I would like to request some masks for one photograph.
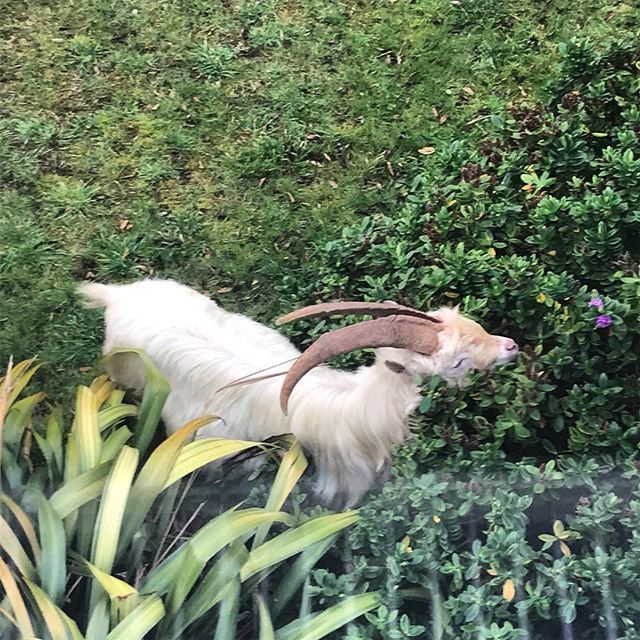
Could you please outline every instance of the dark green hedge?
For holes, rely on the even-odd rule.
[[[459,141],[425,158],[424,171],[405,187],[397,216],[372,215],[343,231],[340,237],[312,248],[309,262],[280,286],[281,297],[292,304],[333,298],[382,300],[390,298],[426,309],[456,303],[494,332],[514,337],[524,348],[516,365],[474,376],[467,389],[450,389],[436,378],[426,382],[413,440],[397,452],[391,480],[367,504],[341,558],[351,569],[341,578],[328,571],[316,572],[314,589],[319,605],[366,586],[387,590],[387,605],[348,632],[347,638],[639,638],[640,610],[638,537],[640,509],[636,455],[640,439],[640,279],[637,266],[640,254],[640,47],[637,39],[600,51],[588,40],[568,43],[548,104],[515,104],[504,114],[485,117],[486,140],[478,146]],[[397,590],[410,584],[426,587],[432,598],[423,608],[406,607],[396,599]],[[326,328],[324,324],[296,334],[302,342]]]
[[[546,106],[513,105],[508,114],[487,118],[487,141],[473,149],[460,140],[427,159],[424,171],[406,188],[403,205],[394,217],[372,215],[343,231],[341,237],[318,246],[306,268],[284,280],[280,295],[295,302],[340,298],[381,300],[390,298],[424,308],[456,303],[494,332],[514,337],[525,349],[516,368],[475,376],[471,387],[462,391],[429,384],[421,410],[429,427],[445,440],[473,448],[486,443],[513,444],[532,453],[612,448],[632,453],[640,441],[638,388],[640,341],[640,280],[637,261],[640,254],[640,119],[637,45],[621,45],[602,55],[588,42],[568,43],[555,98]]]

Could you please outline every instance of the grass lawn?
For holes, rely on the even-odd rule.
[[[481,0],[248,2],[207,0],[39,1],[1,0],[0,49],[0,361],[37,355],[48,361],[49,388],[60,393],[85,375],[78,370],[96,362],[101,338],[100,317],[81,309],[72,291],[79,280],[127,281],[146,276],[171,276],[204,290],[229,307],[269,319],[282,310],[269,285],[284,272],[294,272],[313,240],[338,234],[341,227],[374,210],[392,214],[403,185],[429,160],[429,149],[459,136],[480,133],[486,114],[502,110],[509,101],[536,101],[554,72],[558,42],[580,33],[598,40],[623,31],[634,9],[625,3],[594,0],[507,1]]]

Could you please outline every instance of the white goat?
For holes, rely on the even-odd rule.
[[[490,335],[476,323],[460,315],[456,309],[444,308],[429,314],[390,303],[332,303],[306,308],[280,320],[340,313],[361,313],[386,317],[359,323],[324,335],[302,355],[283,335],[242,315],[225,311],[209,298],[185,286],[169,280],[147,280],[125,285],[82,284],[80,289],[90,307],[105,307],[105,353],[117,347],[144,349],[172,386],[162,416],[171,433],[191,419],[210,413],[224,418],[204,428],[199,435],[257,440],[292,431],[313,456],[317,469],[316,489],[322,501],[352,505],[358,501],[387,462],[391,446],[408,438],[408,417],[420,400],[416,376],[439,374],[451,384],[461,384],[470,368],[487,368],[512,359],[519,348],[511,338]],[[334,355],[365,347],[377,347],[375,364],[350,372],[315,366]],[[124,355],[114,359],[110,374],[124,386],[140,389],[144,384],[144,373],[137,357]],[[257,372],[289,369],[289,363],[297,359],[283,383],[277,376],[248,385],[226,386]]]

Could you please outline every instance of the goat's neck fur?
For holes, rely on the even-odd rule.
[[[403,352],[393,349],[379,350],[374,364],[349,372],[322,367],[312,371],[303,378],[291,397],[288,416],[283,416],[279,403],[281,379],[264,380],[251,385],[235,387],[217,393],[211,388],[212,358],[195,344],[189,357],[191,373],[187,379],[173,380],[172,392],[165,407],[165,419],[171,431],[199,415],[210,414],[220,416],[224,419],[205,428],[200,434],[259,440],[286,432],[293,432],[312,455],[317,468],[316,490],[323,502],[353,505],[371,485],[388,460],[391,446],[406,439],[408,435],[407,418],[418,402],[419,396],[415,375],[393,372],[385,363],[391,359],[402,364]],[[177,355],[165,350],[158,362],[163,371],[168,371],[176,365],[175,357],[183,356],[184,349]],[[253,372],[244,368],[226,372],[219,386]]]
[[[318,468],[317,491],[325,502],[331,501],[338,493],[349,504],[354,504],[372,483],[387,461],[391,446],[406,439],[408,435],[407,418],[420,400],[415,378],[412,374],[394,372],[385,363],[391,350],[385,349],[377,353],[375,363],[352,373],[329,370],[312,371],[300,384],[302,389],[294,391],[290,404],[290,427],[311,452]],[[393,361],[402,360],[395,355]]]

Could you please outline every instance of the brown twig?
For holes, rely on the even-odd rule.
[[[198,506],[193,513],[180,530],[168,546],[164,551],[158,560],[158,564],[162,562],[166,558],[169,553],[179,540],[183,539],[183,535],[189,526],[197,516],[206,503],[202,501]]]

